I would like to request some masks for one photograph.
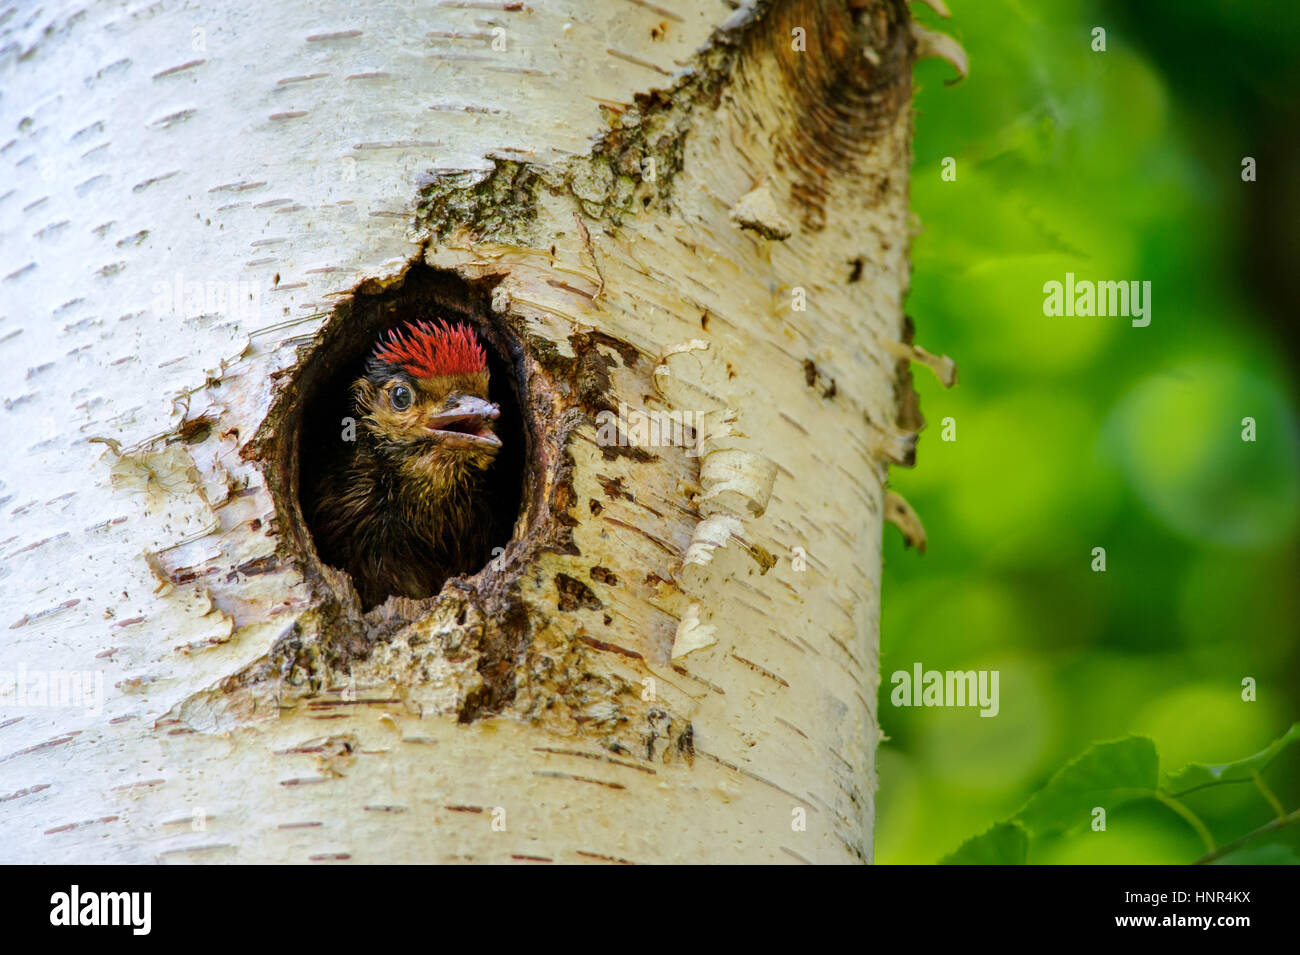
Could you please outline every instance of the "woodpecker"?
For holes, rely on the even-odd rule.
[[[349,572],[366,610],[395,595],[421,599],[435,593],[449,576],[476,571],[487,562],[493,521],[485,482],[503,444],[493,429],[501,408],[489,399],[489,375],[484,348],[468,325],[436,321],[409,322],[381,337],[367,358],[362,375],[350,386],[356,437],[317,483],[312,521],[318,550],[324,562]]]

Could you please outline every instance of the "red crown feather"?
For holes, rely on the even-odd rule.
[[[390,331],[387,342],[382,340],[375,348],[374,359],[398,367],[418,378],[430,378],[443,375],[470,374],[482,371],[486,368],[486,355],[472,330],[467,325],[421,321],[407,323],[403,328]]]

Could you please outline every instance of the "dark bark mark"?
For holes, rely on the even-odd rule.
[[[607,568],[598,565],[592,567],[589,572],[592,579],[609,586],[618,586],[619,582],[617,575]]]
[[[563,612],[570,612],[580,609],[602,610],[604,605],[589,587],[580,581],[566,574],[555,575],[554,581],[558,595],[557,608]]]
[[[623,498],[630,501],[634,501],[634,496],[624,488],[623,479],[620,477],[612,477],[604,475],[598,475],[597,478],[606,496],[612,499]]]
[[[810,359],[805,359],[802,364],[805,382],[806,386],[811,389],[818,389],[824,399],[833,399],[837,393],[836,379],[824,377],[815,363]]]
[[[746,32],[736,86],[742,89],[754,82],[754,98],[775,88],[778,101],[765,110],[782,118],[773,134],[779,162],[792,179],[791,194],[801,208],[804,227],[814,230],[823,227],[831,183],[852,170],[872,139],[890,127],[910,99],[914,42],[910,28],[910,15],[903,0],[880,0],[871,4],[797,0],[774,3],[757,29]],[[782,82],[757,85],[750,75],[774,64]],[[803,30],[807,48],[799,52],[792,43],[796,29]],[[876,190],[887,191],[890,183],[883,177]]]
[[[921,412],[919,394],[915,391],[911,362],[904,358],[899,358],[895,363],[894,391],[898,410],[896,424],[899,429],[909,432],[918,432],[925,426],[925,419]],[[910,316],[904,315],[902,342],[909,345],[913,343],[915,330],[914,324]],[[913,453],[910,462],[903,466],[914,466],[915,458]]]

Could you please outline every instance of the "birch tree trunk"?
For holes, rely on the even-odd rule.
[[[851,862],[871,860],[880,556],[887,465],[909,458],[916,427],[902,302],[908,279],[911,66],[918,42],[902,0],[783,0],[745,5],[677,0],[446,0],[434,3],[157,3],[17,5],[0,14],[0,344],[4,431],[0,701],[0,857],[7,862]],[[346,578],[318,561],[301,513],[299,457],[314,394],[384,309],[418,282],[443,284],[489,302],[493,344],[512,364],[524,420],[523,494],[513,538],[487,567],[426,601],[395,599],[364,615]]]

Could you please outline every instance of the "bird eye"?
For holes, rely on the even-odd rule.
[[[397,411],[406,410],[411,406],[413,397],[410,389],[405,385],[400,384],[393,388],[390,397],[391,404]]]

